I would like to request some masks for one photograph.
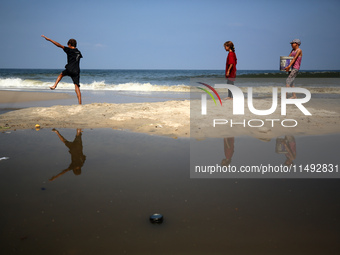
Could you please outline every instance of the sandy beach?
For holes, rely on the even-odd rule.
[[[190,133],[190,127],[189,122],[190,112],[189,101],[185,101],[173,101],[149,103],[131,103],[123,104],[101,103],[96,103],[80,105],[57,105],[49,107],[32,107],[13,111],[0,115],[0,130],[29,129],[34,128],[37,123],[42,128],[111,128],[121,130],[128,130],[143,133],[163,135],[175,137],[188,137]],[[38,93],[34,98],[47,94],[49,99],[67,98],[69,95],[49,93]],[[19,93],[20,99],[30,101],[35,93],[25,92],[11,92],[11,94]],[[18,101],[14,95],[11,100],[7,100],[7,103],[12,103],[15,105]],[[2,93],[8,93],[3,90]]]
[[[151,134],[163,135],[173,137],[189,137],[191,131],[193,136],[203,138],[208,136],[224,137],[225,127],[217,127],[212,134],[207,126],[211,125],[213,117],[227,119],[234,118],[231,111],[232,101],[224,101],[223,107],[214,108],[214,115],[209,118],[197,114],[190,119],[190,106],[192,112],[200,113],[200,101],[178,100],[171,100],[163,102],[114,104],[110,103],[95,103],[80,105],[57,105],[49,107],[32,107],[13,111],[0,115],[0,129],[7,129],[11,130],[20,129],[33,129],[37,123],[42,128],[109,128]],[[299,125],[293,128],[285,128],[281,126],[252,128],[248,127],[236,128],[229,128],[227,132],[229,136],[248,135],[256,137],[272,137],[289,134],[294,135],[310,135],[333,134],[339,132],[340,116],[340,104],[337,99],[312,99],[305,106],[311,112],[313,116],[304,116],[300,110],[293,106],[289,106],[286,118],[298,121]],[[72,97],[67,93],[44,93],[1,91],[1,103],[14,103],[22,101],[62,99]],[[259,109],[268,109],[271,105],[271,98],[254,99],[254,105]],[[262,118],[282,119],[279,108],[271,115]],[[244,115],[235,120],[254,119],[254,115],[246,111]],[[208,107],[214,107],[212,102]],[[217,131],[223,128],[223,132]]]

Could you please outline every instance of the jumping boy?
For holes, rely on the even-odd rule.
[[[57,78],[54,85],[49,88],[53,91],[57,86],[61,79],[65,76],[70,76],[75,86],[75,92],[76,92],[79,104],[82,104],[80,88],[79,80],[80,76],[80,66],[79,68],[80,59],[82,56],[81,52],[76,48],[77,44],[76,40],[71,38],[68,42],[68,46],[67,47],[62,45],[55,41],[43,35],[41,37],[45,38],[46,40],[51,42],[58,47],[62,48],[67,55],[67,64],[65,65],[65,69]]]

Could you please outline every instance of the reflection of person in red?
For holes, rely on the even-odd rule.
[[[286,158],[285,164],[288,166],[292,165],[294,160],[296,159],[296,145],[295,138],[292,136],[285,136],[285,138],[283,144],[287,152],[286,151],[285,155],[287,159]]]
[[[73,142],[70,142],[65,139],[56,129],[51,130],[56,133],[61,141],[69,148],[69,152],[71,155],[71,161],[72,161],[68,168],[64,170],[57,175],[52,177],[49,181],[52,181],[62,175],[71,170],[73,170],[74,175],[80,175],[81,173],[81,168],[83,165],[85,161],[86,157],[83,153],[82,138],[81,139],[82,134],[82,130],[81,129],[77,129],[77,133],[75,138]]]
[[[231,162],[232,157],[234,153],[234,137],[230,137],[228,138],[224,138],[224,149],[225,159],[222,160],[221,165],[222,166],[229,166]]]

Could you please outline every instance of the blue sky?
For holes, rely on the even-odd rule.
[[[235,45],[239,70],[256,69],[278,70],[279,64],[279,57],[288,55],[291,49],[289,42],[296,38],[300,38],[302,42],[301,48],[303,52],[302,70],[340,70],[340,14],[340,1],[287,0],[247,1],[243,0],[223,1],[213,0],[199,1],[187,0],[155,1],[149,0],[97,1],[63,1],[36,0],[26,1],[13,0],[0,2],[0,68],[63,68],[66,62],[66,56],[64,52],[39,36],[43,34],[65,45],[70,38],[75,38],[84,57],[81,63],[81,68],[102,69],[224,69],[226,56],[223,46],[224,41],[231,40]]]

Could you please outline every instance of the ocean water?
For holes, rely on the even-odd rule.
[[[183,93],[189,93],[192,86],[190,82],[191,78],[200,79],[217,79],[224,78],[224,70],[85,70],[81,71],[80,85],[82,91],[124,91],[137,93],[141,92],[145,93],[160,92]],[[0,69],[0,90],[40,91],[48,89],[48,87],[53,85],[57,77],[62,70],[60,69]],[[311,88],[313,93],[326,94],[340,94],[340,71],[300,71],[296,81],[296,86]],[[286,73],[274,70],[238,70],[236,85],[242,87],[256,87],[266,93],[268,87],[277,86],[285,86]],[[74,86],[70,77],[64,77],[58,86],[58,90],[63,91],[74,90]]]

